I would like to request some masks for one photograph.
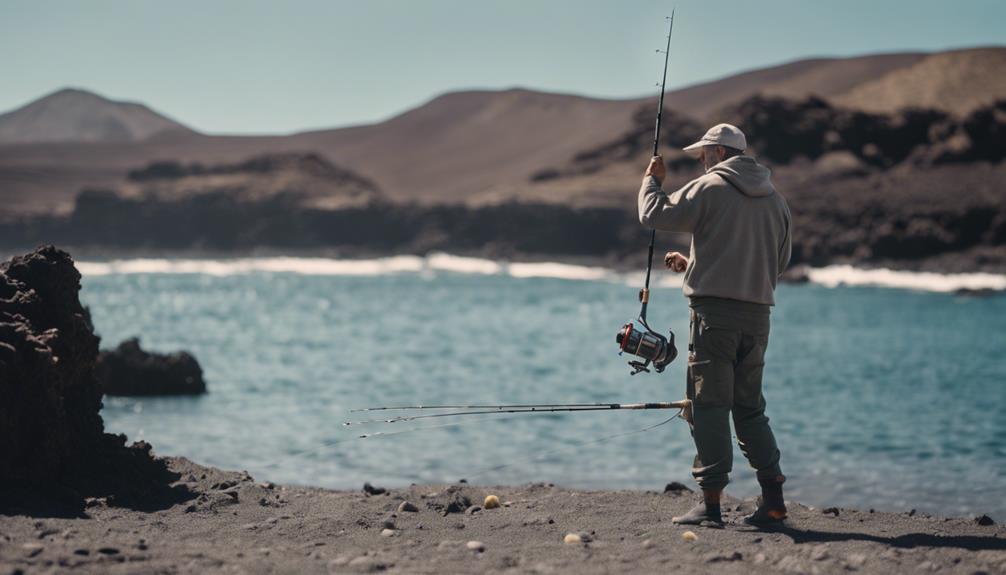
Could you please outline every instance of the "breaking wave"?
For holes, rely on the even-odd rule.
[[[76,265],[81,274],[95,276],[121,274],[195,274],[223,276],[262,272],[271,273],[294,273],[307,275],[360,276],[386,275],[394,273],[421,272],[427,267],[424,258],[413,256],[395,256],[386,258],[360,260],[302,257],[278,257],[219,259],[181,259],[147,258],[116,260],[105,262],[77,262]]]
[[[811,282],[829,287],[844,286],[873,286],[937,292],[954,292],[962,290],[992,290],[999,291],[1006,290],[1006,275],[986,273],[964,273],[946,274],[931,272],[898,271],[884,268],[874,269],[861,269],[848,265],[837,265],[810,269],[807,274]]]
[[[418,273],[441,272],[487,275],[504,275],[517,278],[547,278],[584,281],[614,281],[634,285],[641,284],[643,277],[641,273],[619,273],[604,267],[576,265],[556,262],[501,262],[480,258],[458,256],[444,253],[435,253],[428,256],[398,256],[370,259],[339,259],[315,257],[264,257],[221,259],[193,259],[147,258],[77,262],[78,269],[85,277],[118,274],[199,274],[217,276],[258,273],[289,273],[325,276],[375,276],[402,273]],[[937,292],[953,292],[961,290],[1006,290],[1006,275],[985,273],[944,274],[929,272],[898,271],[887,269],[860,269],[845,264],[807,270],[810,281],[827,287],[846,286],[874,286]],[[661,274],[654,277],[654,285],[662,287],[681,287],[681,276]]]

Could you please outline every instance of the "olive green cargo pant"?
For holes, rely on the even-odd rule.
[[[727,485],[732,467],[733,451],[730,426],[731,413],[738,442],[742,452],[761,478],[782,476],[779,464],[780,452],[765,413],[765,400],[762,394],[762,374],[770,327],[770,306],[717,298],[699,297],[691,299],[691,322],[687,382],[687,397],[693,402],[691,428],[697,451],[692,470],[693,475],[702,489],[720,489]]]

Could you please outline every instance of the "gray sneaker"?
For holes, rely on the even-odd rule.
[[[702,525],[707,522],[713,524],[712,526],[722,527],[724,523],[721,514],[721,510],[719,505],[712,505],[701,502],[696,505],[684,515],[672,517],[672,522],[676,524],[687,525]]]

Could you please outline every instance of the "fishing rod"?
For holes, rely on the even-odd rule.
[[[571,403],[567,404],[549,403],[542,404],[511,404],[489,405],[479,404],[457,405],[421,405],[399,406],[385,406],[350,409],[349,413],[374,411],[395,410],[445,409],[485,409],[524,408],[569,407],[598,407],[612,405],[608,403]]]
[[[343,426],[363,425],[377,423],[393,423],[445,417],[497,414],[532,413],[576,412],[591,411],[636,410],[674,409],[685,410],[689,405],[688,399],[670,402],[626,403],[595,404],[585,407],[579,407],[575,404],[561,405],[553,405],[549,407],[539,407],[535,405],[514,405],[509,407],[499,406],[486,406],[492,409],[480,409],[394,417],[383,419],[374,419],[358,421],[345,421]]]
[[[637,321],[646,331],[636,329],[631,322],[625,324],[615,337],[620,349],[620,354],[624,352],[643,358],[643,361],[633,360],[627,362],[632,369],[629,375],[635,375],[640,372],[649,372],[648,366],[651,365],[659,374],[676,358],[677,352],[674,342],[674,332],[669,330],[669,339],[649,327],[646,317],[650,294],[649,290],[656,233],[655,229],[650,232],[647,263],[644,286],[639,293],[641,307]],[[669,27],[665,49],[655,51],[665,55],[662,80],[659,84],[660,90],[657,113],[654,130],[653,157],[658,155],[669,56],[674,20],[674,9],[669,18]]]

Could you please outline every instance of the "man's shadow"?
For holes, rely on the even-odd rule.
[[[942,535],[923,533],[912,533],[889,537],[857,532],[822,531],[810,529],[801,529],[792,525],[781,525],[764,531],[783,534],[791,538],[794,544],[842,542],[847,541],[862,541],[873,542],[897,548],[908,549],[917,547],[954,548],[974,551],[983,550],[1006,550],[1006,539],[992,536],[954,535]]]

